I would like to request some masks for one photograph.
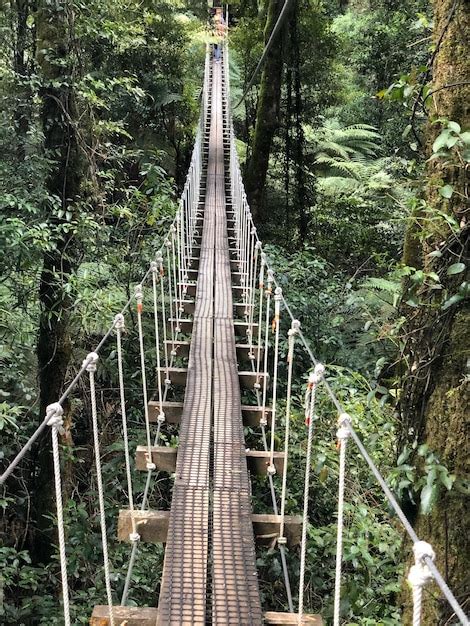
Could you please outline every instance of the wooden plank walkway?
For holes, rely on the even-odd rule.
[[[181,417],[180,436],[158,612],[158,624],[262,624],[262,616],[257,577],[252,518],[250,485],[246,461],[233,315],[232,280],[227,230],[223,124],[223,103],[224,91],[222,65],[215,62],[212,67],[212,84],[210,106],[209,143],[203,225],[185,396]]]

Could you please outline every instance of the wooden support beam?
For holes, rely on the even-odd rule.
[[[122,606],[114,606],[112,610],[115,624],[117,626],[150,626],[155,626],[158,615],[158,608],[146,608]],[[99,605],[94,607],[90,622],[90,626],[106,626],[110,623],[109,616],[109,609],[108,605]]]
[[[252,514],[253,528],[256,542],[260,545],[269,546],[273,544],[279,535],[281,515],[269,514]],[[302,516],[285,516],[285,520],[284,533],[289,547],[295,547],[299,545],[301,541],[302,525]]]
[[[250,325],[246,322],[237,320],[234,321],[235,337],[246,338],[247,334],[246,332]],[[258,332],[258,324],[253,324],[252,328],[253,336],[256,337]]]
[[[178,320],[174,318],[168,318],[167,323],[169,329],[171,329],[171,325],[173,324],[176,326],[177,322],[178,322],[180,329],[183,334],[191,334],[193,326],[193,320],[186,318],[180,319]]]
[[[251,346],[251,354],[255,357],[252,359],[250,359],[250,346],[247,344],[236,344],[237,357],[238,363],[250,363],[258,358],[258,349],[256,345]],[[263,362],[264,348],[259,349],[261,362]]]
[[[152,446],[151,450],[152,462],[155,463],[157,470],[164,471],[170,473],[176,472],[177,447],[161,446]],[[147,446],[137,446],[136,453],[136,469],[140,471],[147,471],[148,454],[148,450]]]
[[[194,313],[195,307],[195,301],[192,299],[182,299],[181,301],[178,299],[174,299],[174,306],[179,307],[181,306],[183,308],[183,312],[179,314],[182,315],[191,315]]]
[[[158,470],[173,473],[176,471],[176,464],[178,448],[166,446],[151,446],[152,461]],[[266,476],[270,458],[269,452],[254,450],[248,450],[246,453],[247,464],[251,473],[257,475]],[[136,450],[136,469],[140,471],[147,471],[148,451],[147,446],[139,445]],[[284,461],[284,452],[275,452],[273,458],[275,467],[278,474],[283,473]]]
[[[183,402],[178,402],[164,401],[162,407],[166,421],[171,424],[180,424],[183,408]],[[245,426],[254,427],[259,427],[259,423],[263,412],[262,407],[247,405],[242,405],[242,412],[243,422]],[[150,422],[156,422],[160,411],[160,403],[156,400],[149,401],[149,418]],[[265,408],[265,415],[269,425],[271,423],[272,411],[270,407]]]
[[[269,612],[264,613],[264,624],[272,626],[286,626],[293,625],[297,626],[299,624],[298,615],[295,613]],[[308,614],[303,614],[301,624],[307,626],[323,626],[324,622],[320,615]]]
[[[149,543],[166,543],[170,512],[153,510],[134,510],[134,517],[137,527],[137,531],[141,537],[141,541]],[[280,516],[268,514],[252,514],[253,530],[256,542],[263,546],[273,545],[278,535],[280,527]],[[285,516],[285,534],[288,547],[294,547],[300,544],[302,527],[302,516]],[[132,532],[131,513],[128,509],[119,510],[118,529],[118,541],[128,542],[130,533]]]
[[[196,293],[197,283],[193,281],[194,282],[192,282],[188,280],[187,282],[178,282],[177,285],[179,290],[180,286],[183,290],[183,294],[184,293],[184,289],[186,289],[186,295],[188,295],[192,297],[194,297]]]
[[[267,476],[267,470],[270,460],[270,453],[268,452],[257,450],[248,450],[246,454],[248,468],[252,474]],[[284,452],[274,452],[273,456],[273,460],[276,471],[278,474],[282,474],[284,466],[284,460],[285,456]]]
[[[166,543],[169,524],[170,511],[146,510],[143,511],[139,509],[133,512],[134,518],[136,522],[136,529],[140,536],[141,541],[151,543]],[[132,532],[132,526],[131,511],[128,509],[119,510],[118,528],[117,532],[119,541],[129,541],[129,536]]]
[[[251,427],[259,427],[261,418],[263,414],[263,409],[262,407],[247,405],[242,405],[243,425]],[[266,407],[264,412],[269,426],[272,420],[272,410],[270,407]]]
[[[171,340],[167,340],[165,343],[169,353],[173,348],[173,344],[178,356],[181,357],[188,357],[190,348],[190,341],[179,340],[174,342]],[[167,370],[163,367],[160,367],[163,373]]]
[[[267,376],[267,383],[269,387],[269,375],[261,371],[259,375],[255,372],[249,371],[239,371],[238,374],[241,388],[250,390],[254,390],[254,384],[258,381],[263,389],[264,380]]]
[[[183,402],[174,402],[166,401],[162,403],[162,409],[165,415],[166,422],[173,424],[180,424],[183,407]],[[149,413],[149,422],[157,422],[158,416],[160,412],[160,402],[153,400],[148,403]]]
[[[179,368],[173,367],[168,369],[168,373],[170,381],[171,379],[171,384],[175,386],[185,386],[186,384],[188,368]]]

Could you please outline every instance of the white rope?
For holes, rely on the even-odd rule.
[[[260,421],[260,425],[265,426],[267,425],[266,412],[267,390],[268,353],[270,316],[270,307],[272,291],[272,273],[268,272],[268,284],[265,292],[266,302],[265,327],[264,354],[264,373],[263,382],[262,405],[262,416]],[[255,385],[255,390],[260,388],[259,377],[260,373],[258,370],[257,375],[257,379]]]
[[[96,353],[90,353],[87,358],[90,359],[86,369],[89,374],[90,393],[95,457],[97,485],[99,504],[102,541],[103,559],[105,578],[105,582],[109,612],[109,618],[110,626],[115,626],[113,611],[112,593],[110,579],[110,571],[107,540],[106,520],[105,515],[104,492],[103,487],[98,424],[96,398],[95,380],[96,364],[99,358]]]
[[[348,426],[350,422],[350,418],[348,414],[342,413],[339,419],[339,427],[337,433],[340,457],[339,462],[338,503],[337,526],[337,542],[336,557],[335,580],[334,607],[334,617],[333,622],[334,626],[339,626],[340,622],[341,574],[342,576],[342,554],[344,521],[344,495],[345,481],[346,459],[346,452],[347,442],[350,435],[350,430]]]
[[[275,335],[274,359],[273,370],[272,412],[271,431],[270,460],[267,470],[269,474],[274,475],[276,472],[274,461],[275,434],[276,422],[277,398],[278,369],[279,355],[280,318],[280,305],[282,297],[282,289],[278,286],[275,291],[274,299],[275,303],[275,313],[272,325]]]
[[[151,471],[155,469],[155,465],[152,460],[152,449],[150,425],[148,406],[148,398],[146,373],[144,345],[142,321],[143,299],[143,294],[142,285],[138,284],[135,288],[135,296],[137,303],[137,315],[138,329],[139,345],[141,372],[144,412],[147,443],[147,461],[146,466],[147,470]]]
[[[288,352],[287,357],[288,371],[286,397],[285,426],[284,445],[284,462],[282,480],[280,515],[281,515],[279,536],[278,541],[278,545],[285,545],[287,541],[284,535],[285,515],[285,507],[287,484],[287,471],[289,446],[290,428],[291,397],[292,391],[292,377],[294,354],[295,339],[300,329],[300,321],[294,320],[288,333]]]
[[[129,537],[131,541],[137,541],[141,538],[136,529],[136,523],[134,513],[134,505],[130,456],[127,423],[127,417],[124,380],[122,348],[122,334],[125,330],[125,325],[124,316],[118,314],[115,319],[115,324],[117,348],[117,357],[121,412],[126,471],[128,491],[129,508],[131,516],[132,531]]]
[[[298,623],[302,625],[304,598],[305,565],[306,557],[307,534],[309,499],[310,475],[311,458],[312,454],[313,427],[315,407],[316,389],[324,374],[324,368],[322,364],[317,364],[313,373],[310,374],[307,389],[305,406],[306,424],[308,427],[308,434],[306,456],[304,487],[302,532],[300,561],[299,594]]]
[[[156,351],[157,382],[159,406],[159,413],[157,421],[162,424],[165,420],[165,415],[163,410],[162,397],[163,399],[162,388],[160,355],[160,353],[159,321],[158,320],[158,306],[157,301],[158,297],[157,292],[157,278],[159,275],[159,270],[157,262],[151,262],[153,295],[154,315],[155,341]]]
[[[63,407],[58,403],[50,404],[46,409],[46,415],[47,423],[51,428],[53,460],[56,500],[59,549],[61,571],[62,589],[64,620],[65,626],[70,626],[71,622],[70,613],[67,567],[64,527],[63,504],[61,478],[60,455],[59,449],[58,434],[63,432]]]
[[[433,579],[433,575],[425,561],[426,557],[434,561],[435,555],[433,548],[429,543],[422,541],[414,542],[413,548],[415,563],[410,569],[407,580],[412,589],[413,611],[412,626],[420,626],[421,622],[422,602],[422,595],[424,586]]]
[[[163,340],[164,349],[165,367],[165,385],[167,389],[171,382],[169,378],[169,361],[168,354],[167,331],[167,323],[165,301],[164,285],[165,281],[164,282],[165,273],[163,263],[163,256],[159,256],[156,260],[159,266],[160,276],[160,284],[161,288],[160,293],[161,298],[162,316]]]

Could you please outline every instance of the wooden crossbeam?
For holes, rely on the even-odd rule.
[[[176,464],[178,449],[177,447],[163,446],[152,446],[151,451],[152,461],[158,470],[173,473],[176,471]],[[263,476],[267,475],[267,470],[270,460],[270,456],[269,452],[254,450],[248,450],[246,453],[247,464],[248,468],[252,474]],[[147,446],[137,446],[136,453],[136,469],[140,471],[147,471],[148,451]],[[284,461],[284,452],[274,452],[273,459],[274,465],[278,474],[283,473]]]
[[[142,542],[153,543],[166,543],[170,512],[153,510],[135,510],[133,514],[136,521],[137,531],[140,535]],[[280,516],[268,514],[251,514],[255,539],[259,545],[266,546],[274,545],[280,529]],[[302,516],[285,516],[285,533],[288,546],[292,548],[300,544],[302,528]],[[122,542],[128,542],[130,533],[132,532],[131,513],[130,509],[123,509],[119,511],[118,526],[118,540]]]

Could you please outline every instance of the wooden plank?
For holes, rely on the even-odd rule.
[[[183,402],[178,402],[166,401],[162,403],[162,408],[165,415],[166,422],[173,424],[179,424],[181,421],[181,417],[183,409]],[[258,427],[263,413],[262,407],[247,405],[242,405],[241,410],[242,410],[243,424],[249,427]],[[160,403],[156,400],[149,401],[149,422],[156,422],[160,411]],[[271,407],[266,407],[265,414],[268,425],[271,425],[272,412]]]
[[[177,452],[177,448],[166,446],[152,446],[151,450],[152,462],[155,463],[157,470],[164,471],[170,473],[174,473],[176,470]],[[147,446],[137,446],[136,453],[136,469],[140,471],[147,471],[146,463],[147,465],[148,450]]]
[[[134,517],[136,521],[137,531],[141,536],[141,541],[148,543],[166,543],[169,525],[170,511],[146,510],[134,510]],[[255,539],[258,544],[264,546],[272,545],[279,535],[281,515],[265,514],[251,514],[251,519]],[[285,533],[288,547],[295,547],[300,544],[302,528],[302,516],[285,516]],[[119,510],[118,529],[118,540],[122,542],[128,542],[130,533],[132,532],[131,513],[128,509]]]
[[[113,606],[112,609],[115,626],[155,626],[159,611],[155,608],[146,608],[122,606]],[[109,605],[99,605],[94,607],[90,622],[90,626],[106,626],[110,623],[109,616]]]
[[[165,343],[169,352],[173,349],[173,345],[176,352],[178,356],[186,358],[189,356],[190,345],[190,341],[179,340],[174,342],[171,340],[167,340]],[[162,372],[165,372],[165,368],[161,367]]]
[[[273,626],[280,626],[297,625],[299,624],[298,615],[294,613],[266,612],[264,615],[264,623]],[[323,626],[324,622],[320,615],[308,614],[303,614],[301,623],[302,625],[317,626]]]
[[[136,522],[136,529],[141,537],[141,541],[152,543],[166,543],[167,539],[170,511],[144,510],[134,510],[133,515]],[[131,511],[127,509],[119,510],[118,529],[117,533],[119,541],[125,542],[129,541],[129,536],[132,531],[132,518]]]
[[[270,462],[270,453],[268,452],[256,450],[250,450],[246,452],[247,464],[249,469],[253,474],[260,475],[267,475],[267,469]],[[284,452],[273,452],[273,460],[276,471],[278,474],[282,474],[284,466],[284,460],[285,456]]]
[[[253,528],[256,542],[260,545],[268,546],[272,545],[276,542],[276,538],[279,536],[281,516],[272,514],[252,514]],[[287,541],[287,545],[291,548],[299,545],[301,541],[302,525],[302,516],[285,516],[285,536]]]
[[[237,356],[238,363],[244,363],[242,364],[250,363],[257,360],[258,356],[258,350],[256,345],[251,345],[251,348],[249,344],[236,344],[236,348]],[[259,350],[261,362],[263,362],[264,348],[260,348]]]
[[[243,422],[245,426],[256,427],[260,426],[260,420],[263,414],[263,409],[262,407],[247,405],[242,405],[241,410],[242,410]],[[264,411],[265,416],[267,420],[268,425],[270,425],[272,420],[272,410],[269,406]]]
[[[251,371],[239,371],[238,373],[240,385],[242,389],[254,390],[254,385],[258,382],[261,386],[261,390],[263,387],[265,378],[269,388],[269,374],[262,372],[258,373]]]
[[[176,471],[176,464],[178,451],[177,447],[161,446],[151,446],[152,461],[158,470],[173,473]],[[253,474],[266,476],[270,460],[270,456],[269,452],[254,450],[248,450],[246,454],[248,468]],[[148,450],[147,446],[137,446],[136,453],[136,469],[140,471],[147,471],[147,462]],[[273,459],[277,474],[283,473],[284,461],[284,452],[274,452]]]
[[[166,422],[172,424],[180,424],[183,407],[183,402],[174,402],[166,401],[162,403],[162,409],[165,415]],[[153,400],[151,400],[148,405],[149,413],[149,422],[156,422],[160,412],[160,402]]]

